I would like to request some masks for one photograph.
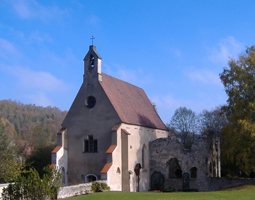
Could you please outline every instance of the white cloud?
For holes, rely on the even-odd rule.
[[[172,50],[172,51],[176,57],[180,57],[182,54],[180,50],[179,49],[176,49]]]
[[[197,70],[194,70],[186,72],[186,76],[187,76],[193,81],[197,81],[207,84],[213,84],[218,86],[222,86],[222,84],[219,77],[219,74],[208,70],[203,70],[199,71]]]
[[[232,36],[230,36],[225,39],[223,39],[218,43],[216,47],[212,48],[208,48],[208,49],[210,53],[209,58],[212,62],[218,63],[222,63],[226,64],[228,61],[230,57],[235,57],[239,54],[244,50],[245,45],[237,40]]]
[[[44,107],[48,106],[53,105],[53,104],[44,92],[39,92],[35,94],[29,94],[24,96],[30,101],[28,102],[35,102],[36,105],[44,106]]]
[[[29,8],[28,1],[16,0],[18,1],[13,1],[12,4],[13,2],[13,7],[14,9],[20,17],[25,18],[30,18],[33,14],[32,15],[32,10]]]
[[[93,25],[95,25],[99,23],[100,22],[100,18],[94,15],[92,15],[89,19],[89,23]]]
[[[185,105],[183,104],[190,104],[190,101],[187,101],[179,99],[175,99],[172,95],[168,94],[169,95],[159,96],[155,96],[151,98],[151,101],[155,103],[156,105],[156,107],[162,107],[169,110],[174,110],[180,107]]]
[[[48,72],[38,71],[33,71],[28,68],[18,67],[13,67],[5,66],[0,64],[0,69],[2,72],[0,75],[4,76],[5,80],[7,80],[6,76],[10,82],[10,84],[7,82],[5,89],[10,87],[10,90],[14,92],[13,98],[23,101],[27,101],[35,104],[41,106],[56,106],[55,102],[57,98],[61,98],[65,95],[66,91],[72,92],[72,87],[64,82],[64,81],[57,78]]]
[[[16,54],[17,52],[17,51],[13,44],[10,42],[4,39],[0,38],[0,57],[7,57],[7,54]]]
[[[208,99],[204,100],[205,99],[201,98],[194,100],[189,100],[189,97],[186,98],[188,99],[178,98],[174,98],[171,94],[167,94],[165,95],[161,95],[155,96],[150,98],[152,102],[156,104],[156,107],[158,111],[159,115],[163,121],[163,122],[168,123],[173,115],[176,109],[178,109],[180,107],[185,107],[194,111],[199,114],[202,110],[207,109],[211,109],[217,106],[219,106],[213,101],[208,101]]]
[[[189,100],[179,99],[174,98],[171,94],[165,94],[167,95],[162,95],[154,96],[150,98],[153,103],[155,103],[158,113],[161,118],[165,123],[169,122],[175,111],[177,109],[180,107],[184,107],[184,106],[195,111],[197,110],[193,108],[197,107],[193,104],[195,104],[198,102],[193,102]]]
[[[104,64],[104,67],[107,74],[109,74],[109,75],[122,80],[140,87],[147,85],[149,83],[153,82],[153,79],[151,75],[147,74],[140,68],[136,70],[128,69],[124,66],[116,64],[110,66],[106,64]]]
[[[9,68],[9,72],[18,78],[18,82],[19,86],[25,89],[37,89],[40,91],[48,92],[58,90],[65,90],[69,88],[69,86],[63,82],[64,81],[58,79],[48,72],[44,72],[40,71],[39,72],[33,71],[27,68],[16,67],[14,68]]]
[[[52,19],[53,17],[57,17],[62,15],[62,14],[66,13],[66,10],[62,10],[58,7],[56,6],[48,7],[41,5],[37,2],[34,0],[16,0],[11,2],[15,12],[22,18],[24,19],[37,18],[44,20],[47,19]]]
[[[136,82],[137,80],[137,75],[135,70],[130,70],[122,68],[123,69],[118,69],[120,70],[116,71],[116,77],[127,82]]]
[[[40,42],[51,42],[53,41],[52,38],[50,38],[48,34],[37,32],[39,31],[35,31],[31,33],[30,38],[30,39]]]

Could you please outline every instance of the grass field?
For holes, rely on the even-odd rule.
[[[245,185],[247,186],[242,186],[225,190],[212,192],[185,192],[165,193],[143,192],[104,192],[85,195],[71,198],[67,198],[66,200],[122,200],[132,199],[151,200],[216,200],[214,199],[221,200],[243,200],[241,199],[250,200],[255,200],[255,186],[253,185]]]

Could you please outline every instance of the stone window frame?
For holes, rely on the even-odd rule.
[[[83,152],[86,153],[97,153],[98,151],[98,140],[96,139],[94,139],[93,135],[88,135],[88,138],[86,139],[84,139],[83,148]]]

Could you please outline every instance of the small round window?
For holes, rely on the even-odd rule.
[[[87,97],[87,98],[85,102],[86,106],[86,107],[91,108],[93,108],[95,106],[96,102],[96,101],[95,97],[91,96]]]

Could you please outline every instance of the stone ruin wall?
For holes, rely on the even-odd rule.
[[[182,173],[187,172],[191,175],[191,168],[196,167],[197,171],[196,178],[190,178],[190,189],[197,189],[200,191],[208,191],[210,186],[208,181],[209,177],[221,177],[220,166],[220,143],[219,138],[216,138],[211,132],[210,134],[196,137],[195,141],[190,150],[183,149],[182,141],[178,138],[160,138],[150,142],[149,146],[150,156],[150,176],[155,172],[160,172],[164,175],[165,179],[165,189],[172,188],[178,189],[182,189],[182,179],[177,179],[169,178],[169,161],[173,158],[177,158],[182,171]]]

